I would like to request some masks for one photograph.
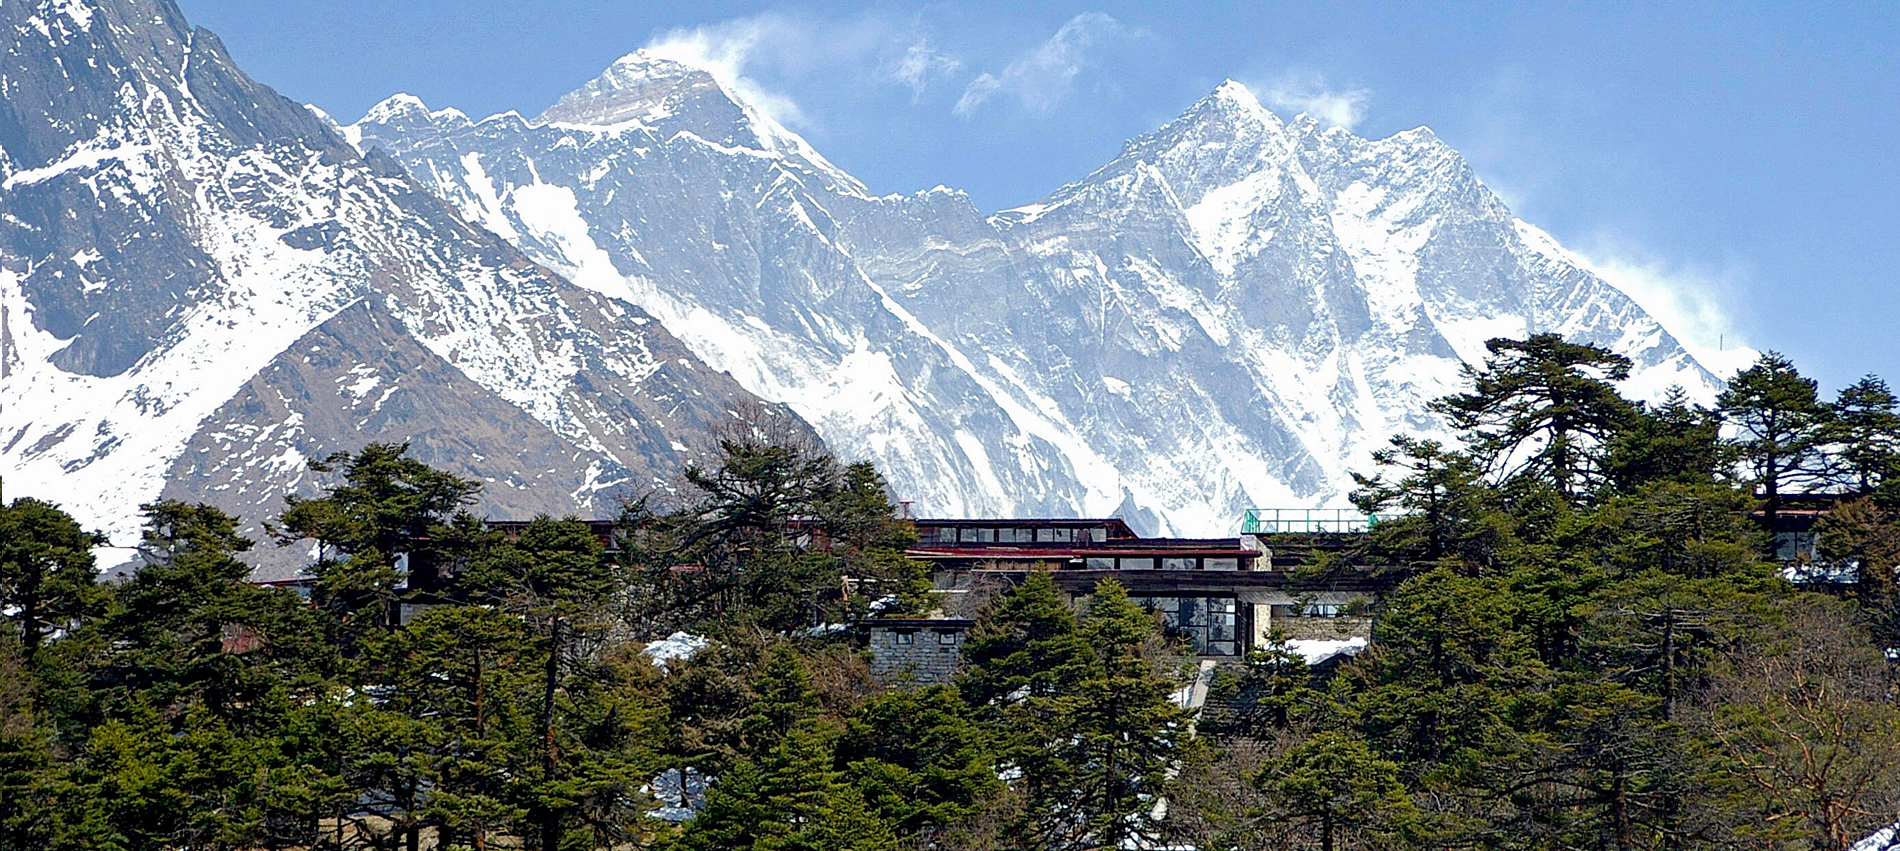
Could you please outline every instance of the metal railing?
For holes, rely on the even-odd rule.
[[[1247,534],[1328,533],[1364,533],[1392,515],[1366,514],[1352,509],[1270,508],[1250,508],[1245,510],[1241,523],[1241,533]]]

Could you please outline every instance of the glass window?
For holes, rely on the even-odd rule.
[[[1093,527],[1087,530],[1087,536],[1089,541],[1096,542],[1102,542],[1106,540],[1106,527]]]
[[[1111,570],[1115,569],[1115,561],[1113,558],[1101,557],[1090,557],[1086,559],[1086,568],[1090,570]]]
[[[1238,558],[1209,558],[1204,560],[1204,569],[1214,571],[1234,571],[1238,569]]]
[[[1337,603],[1307,603],[1301,613],[1304,617],[1337,617],[1345,614],[1345,606]]]
[[[894,640],[896,644],[903,645],[908,645],[913,644],[914,637],[914,633],[909,631],[899,631],[894,633]]]
[[[918,528],[919,543],[934,543],[938,542],[940,529],[933,526],[923,526]]]
[[[1119,566],[1121,570],[1152,570],[1155,566],[1155,560],[1152,558],[1123,558],[1119,560]]]
[[[1167,570],[1195,570],[1199,568],[1199,559],[1193,558],[1167,558],[1163,560],[1162,569]]]
[[[1205,613],[1204,601],[1200,598],[1181,598],[1178,612],[1177,624],[1182,627],[1205,626]]]
[[[937,637],[938,643],[942,645],[950,645],[957,643],[957,633],[950,631],[937,631]]]
[[[1043,543],[1054,543],[1059,541],[1057,534],[1065,531],[1051,528],[1040,528],[1035,530],[1036,538],[1036,542]]]

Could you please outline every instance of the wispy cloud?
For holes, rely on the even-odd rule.
[[[1593,272],[1629,296],[1670,331],[1704,366],[1724,378],[1748,366],[1759,353],[1745,344],[1730,305],[1737,303],[1746,277],[1745,270],[1735,267],[1716,267],[1667,261],[1627,242],[1608,237],[1596,237],[1585,250],[1571,249]]]
[[[1093,50],[1106,42],[1131,35],[1133,31],[1105,13],[1087,12],[1071,18],[1048,39],[1017,57],[996,73],[982,72],[966,86],[953,111],[958,115],[967,117],[999,95],[1013,96],[1025,107],[1032,110],[1044,110],[1061,100],[1072,89],[1075,79],[1090,63]]]
[[[883,69],[883,76],[910,89],[913,103],[917,101],[932,81],[953,75],[964,66],[961,60],[931,47],[926,39],[920,36],[917,40],[908,46],[901,55]]]
[[[896,85],[910,90],[914,102],[929,88],[963,69],[962,60],[932,44],[919,19],[901,20],[871,12],[841,19],[768,12],[699,26],[674,29],[658,33],[641,48],[650,54],[707,69],[727,88],[783,125],[810,129],[817,121],[790,96],[763,81],[787,82],[820,73],[829,81],[853,81],[869,85]]]
[[[779,14],[770,12],[706,25],[668,30],[657,35],[641,48],[645,53],[706,69],[726,88],[781,124],[798,127],[810,126],[809,118],[792,98],[769,89],[747,73],[750,68],[782,57],[794,44],[806,41],[804,23]]]
[[[1337,88],[1330,86],[1324,76],[1316,72],[1305,71],[1286,74],[1257,88],[1261,100],[1280,111],[1306,114],[1325,124],[1351,130],[1364,119],[1371,92],[1360,88]]]

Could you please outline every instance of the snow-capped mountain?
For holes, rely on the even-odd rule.
[[[1706,395],[1717,383],[1660,324],[1533,226],[1517,220],[1457,153],[1423,128],[1372,141],[1303,117],[1286,124],[1231,80],[1085,179],[1029,205],[986,216],[954,189],[877,196],[699,69],[634,52],[533,120],[511,112],[479,120],[397,95],[344,131],[362,150],[385,151],[462,212],[588,288],[642,305],[704,358],[759,395],[794,408],[841,454],[877,460],[902,495],[928,514],[1123,514],[1156,530],[1223,534],[1247,505],[1313,505],[1341,500],[1353,471],[1393,432],[1437,429],[1423,403],[1456,387],[1460,365],[1481,359],[1486,338],[1549,331],[1610,346],[1636,360],[1635,389],[1655,392],[1674,383]]]
[[[171,0],[8,0],[0,5],[0,38],[8,45],[0,74],[0,467],[9,495],[53,499],[122,545],[136,539],[137,506],[162,494],[211,501],[257,523],[277,513],[284,491],[310,487],[303,461],[373,440],[410,441],[418,457],[486,482],[485,509],[499,515],[612,511],[612,497],[670,480],[686,460],[709,458],[712,428],[750,410],[803,427],[704,363],[633,303],[569,283],[488,230],[470,224],[386,157],[361,155],[325,120],[243,75],[211,32],[189,27]]]

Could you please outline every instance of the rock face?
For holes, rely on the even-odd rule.
[[[635,52],[531,121],[511,112],[476,121],[450,108],[432,112],[411,96],[390,98],[344,132],[362,150],[387,152],[425,186],[532,257],[599,293],[639,303],[705,359],[753,392],[796,409],[841,454],[875,460],[923,514],[1121,514],[1150,532],[1228,533],[1245,506],[1338,502],[1370,452],[1394,432],[1439,430],[1423,403],[1456,387],[1461,366],[1481,359],[1486,338],[1552,331],[1610,347],[1635,359],[1634,392],[1655,394],[1673,383],[1706,395],[1717,382],[1652,318],[1534,227],[1516,219],[1457,153],[1423,128],[1372,141],[1300,117],[1287,124],[1230,81],[1085,179],[1024,207],[985,216],[954,189],[878,197],[700,70]]]
[[[710,458],[712,431],[742,415],[803,429],[792,413],[760,402],[728,376],[708,367],[641,309],[625,300],[573,285],[488,230],[470,224],[387,157],[360,155],[327,121],[243,75],[211,32],[189,27],[170,0],[8,0],[0,5],[0,39],[6,42],[0,101],[0,467],[10,495],[52,498],[123,545],[136,538],[137,506],[162,494],[206,500],[241,513],[253,526],[278,511],[284,491],[308,487],[303,460],[376,440],[411,441],[418,456],[487,483],[485,509],[504,515],[611,512],[615,497],[669,482],[686,461]]]

